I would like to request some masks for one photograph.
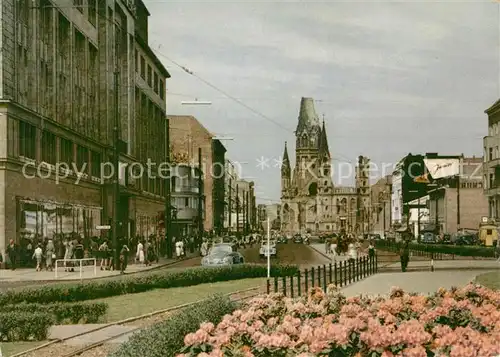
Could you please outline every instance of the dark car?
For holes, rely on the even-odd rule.
[[[235,245],[230,243],[220,243],[218,244],[214,244],[210,249],[207,255],[202,260],[202,266],[219,266],[223,265],[244,264],[244,257],[240,253],[236,251]]]
[[[472,233],[466,234],[468,233],[461,233],[457,234],[454,241],[455,245],[479,245],[480,241],[477,235]]]
[[[300,244],[303,243],[303,239],[301,235],[299,234],[295,235],[293,238],[293,242],[296,243]]]
[[[283,236],[281,236],[277,238],[277,243],[284,243],[284,244],[288,243],[288,241],[287,237]]]
[[[424,232],[420,240],[420,243],[427,244],[433,244],[437,243],[436,235],[434,233],[428,232]]]

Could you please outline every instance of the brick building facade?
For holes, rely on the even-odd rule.
[[[163,161],[165,156],[164,135],[157,135],[165,131],[165,81],[170,75],[148,46],[147,32],[148,12],[142,1],[86,0],[72,7],[64,0],[2,0],[0,15],[0,250],[4,250],[6,240],[38,235],[42,236],[75,232],[85,236],[98,235],[95,225],[108,223],[112,216],[113,198],[110,181],[102,179],[101,164],[110,161],[114,148],[113,131],[117,110],[120,156],[120,162],[124,164],[155,162]],[[156,232],[156,218],[163,207],[163,185],[155,173],[134,178],[129,169],[124,169],[120,178],[121,186],[119,219],[121,236],[148,235]],[[56,181],[56,171],[61,175],[67,175],[63,164],[77,168],[81,173],[78,181],[74,171],[66,178]],[[115,93],[114,71],[118,73],[118,93]]]
[[[173,156],[182,156],[184,161],[193,166],[198,166],[198,149],[201,148],[202,169],[204,176],[204,231],[210,231],[214,229],[214,198],[213,191],[214,183],[213,166],[214,162],[212,142],[213,135],[193,116],[185,115],[168,115],[170,122],[170,135],[171,151]]]

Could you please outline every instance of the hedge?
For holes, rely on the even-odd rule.
[[[32,314],[41,313],[49,314],[53,316],[53,320],[57,324],[97,323],[96,322],[107,313],[108,305],[102,302],[96,303],[81,302],[73,303],[57,303],[47,304],[27,303],[23,303],[0,306],[0,313],[19,313],[23,312]]]
[[[48,304],[58,302],[74,302],[97,299],[133,293],[138,293],[158,289],[163,289],[192,286],[200,284],[236,280],[250,278],[267,277],[267,267],[263,265],[255,265],[245,264],[240,265],[217,267],[204,267],[190,268],[180,271],[167,271],[107,281],[91,281],[78,284],[50,285],[41,287],[9,290],[0,293],[0,306],[15,304],[23,302],[28,303]],[[289,276],[296,275],[299,271],[297,266],[285,265],[276,265],[271,268],[271,276]]]
[[[231,301],[228,297],[216,296],[204,302],[200,302],[173,315],[166,320],[152,326],[132,336],[128,341],[124,343],[113,353],[108,357],[157,357],[174,356],[184,347],[184,336],[189,333],[197,330],[202,322],[211,322],[215,324],[219,323],[225,315],[230,314],[237,309],[238,303]]]
[[[0,340],[5,342],[8,341],[19,341],[42,340],[47,340],[49,329],[55,322],[53,315],[49,313],[39,312],[33,313],[24,311],[22,312],[0,312]]]
[[[409,249],[412,251],[424,254],[433,254],[452,255],[470,257],[480,257],[491,258],[495,257],[495,247],[473,246],[447,245],[435,244],[409,243]],[[376,241],[376,248],[397,252],[399,251],[402,246],[402,242],[395,243],[391,242],[381,241]]]

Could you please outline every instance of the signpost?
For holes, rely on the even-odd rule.
[[[267,253],[268,251],[267,258],[267,278],[270,279],[271,271],[271,260],[270,250],[271,228],[271,222],[275,220],[277,218],[277,214],[278,213],[273,210],[274,206],[270,205],[268,205],[267,207],[266,205],[267,225]]]

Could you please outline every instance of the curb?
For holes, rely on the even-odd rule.
[[[140,273],[144,273],[153,272],[160,269],[176,264],[179,262],[197,258],[197,256],[187,258],[178,260],[166,263],[147,269],[141,271],[137,271],[128,273],[105,276],[83,279],[62,279],[40,280],[0,280],[0,289],[3,283],[30,283],[33,285],[41,284],[64,283],[80,283],[88,281],[96,281],[100,280],[113,278],[121,276],[132,276]]]
[[[434,271],[468,271],[472,270],[473,271],[477,270],[478,271],[491,271],[500,270],[500,267],[472,267],[440,268],[436,268],[435,266]],[[385,267],[381,267],[380,269],[379,267],[379,273],[384,273],[401,272],[401,269],[396,267],[392,268]],[[433,272],[428,268],[408,268],[406,272]]]

